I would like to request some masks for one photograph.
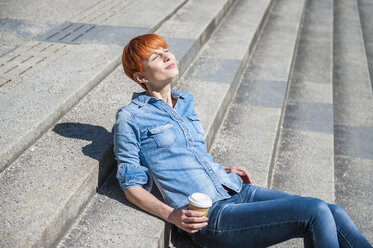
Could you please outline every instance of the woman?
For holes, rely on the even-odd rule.
[[[127,199],[142,209],[175,225],[189,234],[194,243],[202,247],[266,247],[296,237],[304,237],[305,247],[372,247],[340,206],[326,203],[318,199],[293,195],[252,185],[250,174],[242,167],[224,167],[214,162],[205,145],[203,129],[198,116],[194,110],[194,98],[189,92],[171,90],[171,80],[179,74],[174,55],[169,51],[166,43],[160,36],[153,34],[146,34],[133,38],[124,49],[122,60],[125,74],[143,87],[145,92],[134,94],[131,103],[118,110],[116,123],[113,128],[114,140],[114,149],[118,163],[117,177]],[[185,209],[188,202],[188,196],[196,192],[208,194],[214,203],[206,218],[202,213]],[[149,193],[154,180],[163,196],[165,204]]]

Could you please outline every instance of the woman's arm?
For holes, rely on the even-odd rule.
[[[124,193],[127,199],[132,203],[145,211],[161,218],[164,220],[173,224],[187,232],[192,233],[198,232],[198,230],[206,226],[208,218],[206,217],[202,217],[203,213],[195,211],[183,209],[184,208],[175,209],[170,207],[164,203],[159,200],[150,193],[144,189],[140,186],[135,186],[124,190]]]

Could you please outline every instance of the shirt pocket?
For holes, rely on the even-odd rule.
[[[203,127],[201,123],[200,118],[196,115],[189,115],[191,116],[186,116],[190,121],[193,125],[198,133],[204,136],[204,132]]]
[[[176,137],[175,133],[173,129],[173,125],[170,123],[163,125],[152,128],[148,128],[150,135],[156,143],[157,147],[161,148],[164,147],[168,147],[172,145],[175,141]]]

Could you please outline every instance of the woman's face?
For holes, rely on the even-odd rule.
[[[142,61],[143,72],[145,77],[148,81],[147,83],[151,85],[153,89],[163,87],[165,83],[170,83],[171,79],[178,75],[179,73],[177,66],[175,56],[167,49],[161,48],[153,50],[153,53],[149,57]]]

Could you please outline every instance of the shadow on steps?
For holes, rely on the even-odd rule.
[[[86,141],[91,141],[91,143],[81,148],[83,154],[92,158],[99,162],[98,183],[97,193],[108,197],[140,211],[143,211],[126,200],[115,177],[116,171],[116,165],[115,156],[113,150],[113,140],[112,133],[105,128],[101,126],[79,123],[68,122],[56,124],[53,130],[54,132],[64,137],[83,140]],[[160,193],[157,187],[153,187],[151,193],[159,199],[163,201]]]
[[[98,175],[98,186],[100,186],[114,169],[116,163],[112,147],[112,134],[103,127],[89,124],[78,123],[70,122],[60,123],[54,126],[53,131],[58,134],[64,137],[83,140],[86,141],[91,141],[91,143],[83,147],[82,148],[82,153],[87,156],[96,160],[99,162]]]
[[[102,160],[104,154],[107,150],[105,145],[111,143],[112,143],[112,136],[111,132],[108,132],[105,128],[101,126],[97,126],[89,124],[75,123],[67,122],[69,123],[60,123],[56,125],[53,129],[54,132],[60,135],[65,137],[84,140],[88,141],[92,141],[92,143],[85,146],[82,149],[83,154],[99,161]]]

